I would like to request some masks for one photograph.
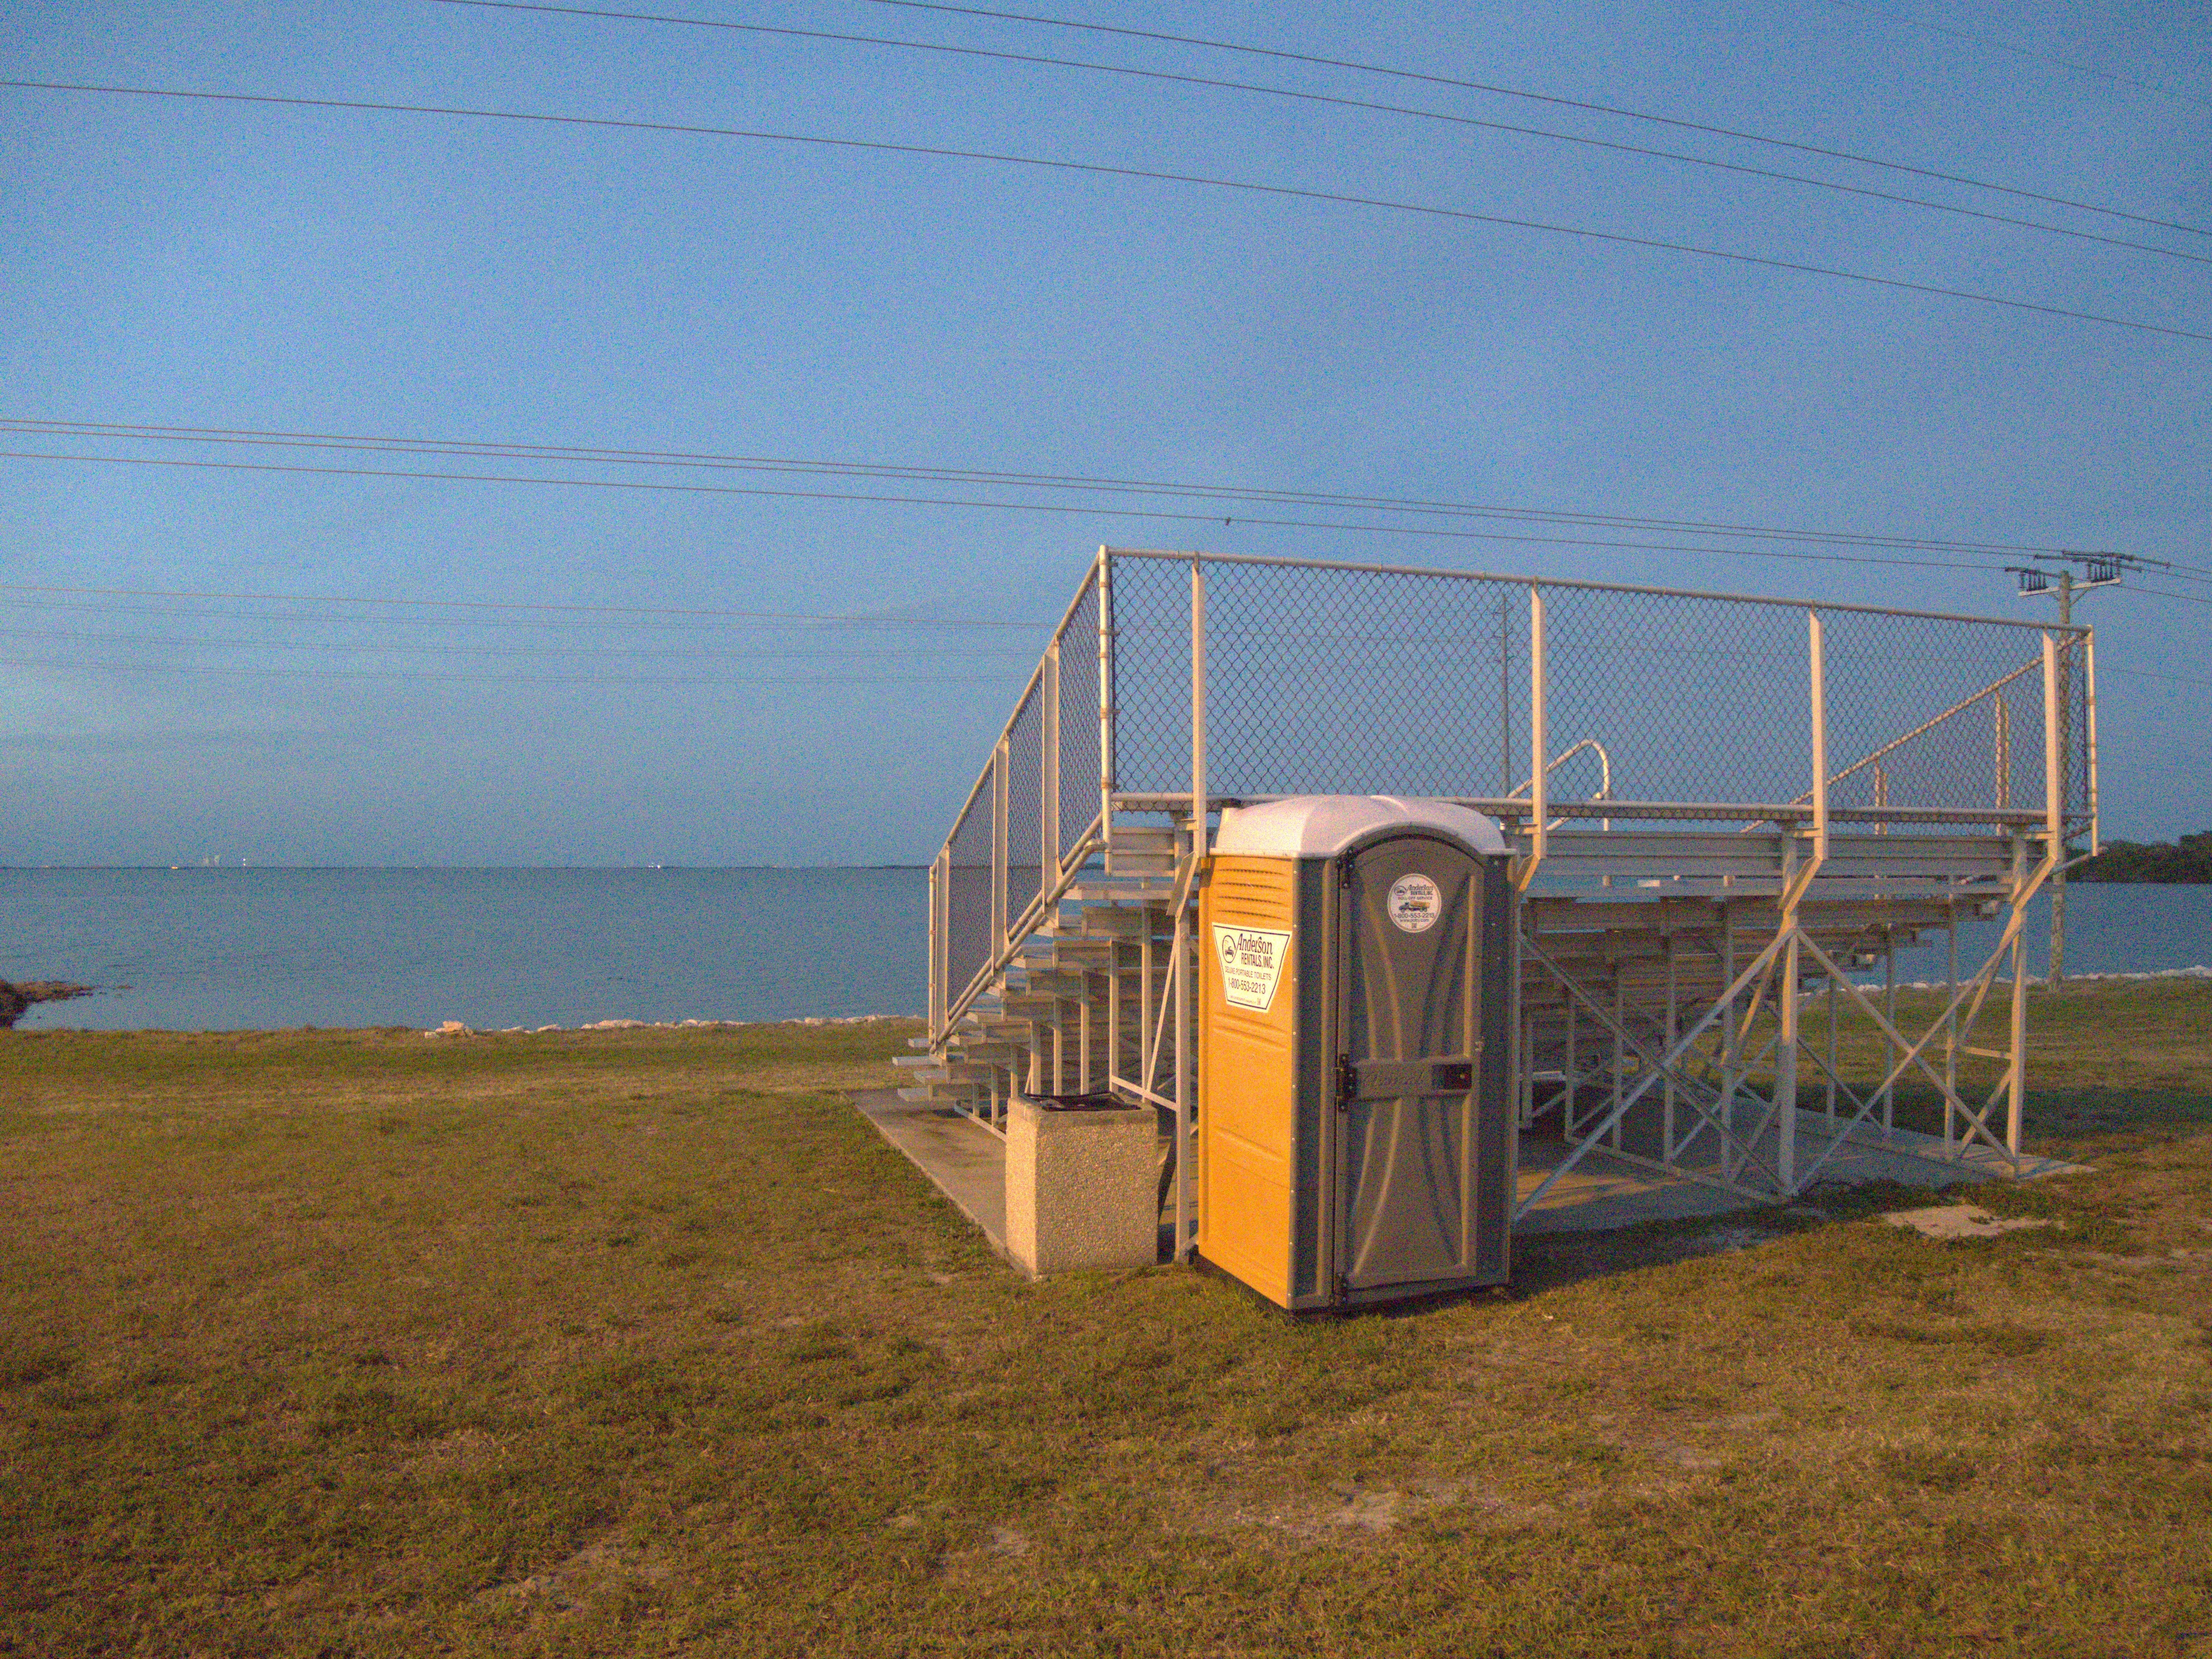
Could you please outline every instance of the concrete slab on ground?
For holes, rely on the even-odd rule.
[[[1717,1215],[1747,1208],[1757,1200],[1692,1180],[1618,1159],[1595,1149],[1579,1161],[1516,1227],[1522,1234],[1571,1231],[1607,1231],[1656,1220]],[[1800,1117],[1796,1166],[1802,1170],[1819,1163],[1816,1179],[1858,1185],[1881,1181],[1929,1188],[2008,1177],[2010,1161],[1984,1146],[1947,1149],[1941,1138],[1897,1128],[1885,1140],[1877,1128],[1843,1136],[1832,1152],[1827,1152],[1833,1137],[1814,1120]],[[1516,1190],[1523,1201],[1565,1158],[1567,1148],[1558,1141],[1522,1140]],[[2082,1166],[2024,1156],[2019,1174],[2027,1180],[2082,1171]],[[1778,1134],[1771,1129],[1753,1150],[1770,1167],[1778,1161]]]
[[[1005,1144],[1000,1139],[965,1115],[944,1108],[902,1100],[895,1089],[857,1093],[853,1097],[857,1107],[891,1146],[902,1153],[982,1232],[1000,1255],[1012,1261],[1006,1241]]]
[[[1883,1218],[1890,1225],[1915,1231],[1925,1237],[1939,1241],[1997,1237],[2008,1231],[2045,1228],[2057,1224],[2049,1218],[2000,1218],[1974,1206],[1963,1204],[1919,1208],[1887,1213]]]
[[[1746,1208],[1747,1200],[1729,1192],[1606,1158],[1595,1152],[1584,1156],[1513,1228],[1516,1235],[1576,1231],[1609,1231],[1652,1221],[1722,1214]],[[1516,1182],[1516,1201],[1525,1201],[1565,1158],[1566,1148],[1557,1143],[1523,1143]]]
[[[1005,1142],[971,1119],[946,1109],[903,1100],[889,1090],[854,1095],[860,1111],[985,1234],[994,1249],[1012,1261],[1006,1241]],[[1515,1228],[1516,1234],[1610,1231],[1648,1222],[1720,1215],[1747,1208],[1757,1201],[1721,1188],[1610,1158],[1595,1149],[1578,1162]],[[1939,1138],[1899,1129],[1884,1143],[1877,1129],[1846,1136],[1820,1166],[1820,1178],[1858,1185],[1879,1180],[1933,1188],[1963,1182],[2000,1178],[2008,1172],[2005,1159],[1984,1148],[1951,1157]],[[1516,1193],[1524,1200],[1565,1158],[1565,1148],[1559,1143],[1526,1139],[1521,1145]],[[1800,1120],[1799,1168],[1808,1168],[1836,1139]],[[2029,1179],[2079,1171],[2081,1166],[2025,1158],[2021,1174]],[[1754,1151],[1771,1165],[1776,1160],[1777,1138],[1771,1131]]]

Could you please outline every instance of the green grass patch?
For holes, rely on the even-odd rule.
[[[1932,1201],[1926,1189],[1822,1189],[1809,1214],[1730,1218],[1759,1242],[1717,1255],[1695,1248],[1708,1223],[1526,1243],[1515,1289],[1340,1321],[1291,1322],[1218,1279],[1176,1269],[1022,1283],[835,1091],[891,1085],[903,1030],[799,1027],[427,1040],[412,1032],[0,1036],[0,1653],[47,1655],[1231,1655],[2179,1653],[2212,1620],[2212,996],[2162,985],[2039,1000],[2029,1127],[2038,1149],[2096,1163],[2096,1174],[1963,1195],[2063,1225],[1937,1245],[1875,1218]]]

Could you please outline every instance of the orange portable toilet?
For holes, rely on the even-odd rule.
[[[1505,1279],[1512,1194],[1509,1009],[1514,893],[1506,874],[1508,848],[1494,821],[1448,801],[1376,796],[1315,796],[1224,810],[1200,896],[1197,1146],[1199,1255],[1283,1308],[1305,1310],[1376,1301]]]

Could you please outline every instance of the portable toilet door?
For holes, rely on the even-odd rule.
[[[1507,1024],[1512,898],[1503,840],[1492,821],[1450,803],[1385,797],[1304,797],[1224,811],[1202,894],[1199,1120],[1200,1255],[1279,1305],[1300,1310],[1501,1281],[1506,1275],[1512,1158]]]
[[[1410,828],[1362,841],[1341,854],[1338,882],[1336,1148],[1339,1296],[1347,1300],[1427,1285],[1498,1283],[1506,1276],[1510,1206],[1504,990],[1510,902],[1502,857],[1483,857],[1458,840]]]

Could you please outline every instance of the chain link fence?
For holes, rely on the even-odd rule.
[[[1190,777],[1191,647],[1188,561],[1115,555],[1111,563],[1114,787],[1120,792],[1188,792]]]
[[[1043,891],[1045,827],[1043,820],[1047,688],[1035,679],[1009,725],[1004,747],[1006,800],[1006,920],[1010,922]]]
[[[1544,585],[1547,751],[1556,759],[1581,742],[1601,747],[1610,765],[1612,799],[1677,804],[1785,802],[1805,793],[1811,777],[1808,626],[1802,611],[1724,599]],[[1563,775],[1550,793],[1556,800],[1577,794]],[[1522,587],[1522,609],[1530,610],[1529,588]]]
[[[1104,644],[1099,628],[1100,589],[1095,572],[1085,582],[1058,637],[1058,842],[1055,861],[1063,864],[1094,828],[1102,811],[1103,726],[1100,717],[1100,679]]]
[[[947,1012],[1020,944],[1024,911],[1051,897],[1097,847],[1104,796],[1188,801],[1193,760],[1194,569],[1205,582],[1206,791],[1212,799],[1316,793],[1384,793],[1503,801],[1531,795],[1533,697],[1543,693],[1548,801],[1665,805],[1679,821],[1742,826],[1813,799],[1814,617],[1819,618],[1830,811],[1899,815],[1879,822],[1895,834],[1962,827],[2046,809],[2045,637],[2057,641],[2063,813],[2075,834],[2089,825],[2094,782],[2087,636],[2034,624],[1687,592],[1358,566],[1115,550],[1095,562],[988,761],[939,860],[935,1008]]]
[[[963,994],[981,985],[1030,930],[1024,919],[1046,902],[1094,849],[1103,812],[1103,768],[1107,735],[1099,688],[1107,642],[1101,629],[1101,565],[1095,563],[1021,695],[933,867],[932,884],[932,1017],[945,1019]]]
[[[994,793],[992,772],[987,771],[957,822],[939,859],[940,896],[936,951],[943,964],[944,985],[957,992],[972,983],[989,963],[996,948],[994,935],[995,854],[994,842]]]
[[[2047,804],[2046,702],[2041,629],[2030,625],[1825,610],[1831,807],[1862,810],[1939,809],[1949,811],[2042,810]],[[2069,740],[2080,762],[2061,766],[2068,820],[2086,820],[2087,807],[2087,721],[2077,721]],[[2075,636],[2060,635],[2062,669],[2079,654]],[[1906,820],[1890,825],[1893,832],[1909,832],[1917,826]]]
[[[1207,792],[1218,798],[1362,792],[1498,799],[1530,794],[1535,596],[1541,597],[1548,799],[1714,806],[1713,823],[1812,800],[1812,617],[1820,619],[1831,809],[2039,812],[2045,805],[2044,634],[2057,638],[2065,721],[2062,769],[2068,821],[2086,824],[2090,807],[2089,690],[2082,638],[2034,624],[1587,584],[1210,557],[1199,562],[1206,584]],[[1123,554],[1114,556],[1116,793],[1188,796],[1192,739],[1190,555]]]

